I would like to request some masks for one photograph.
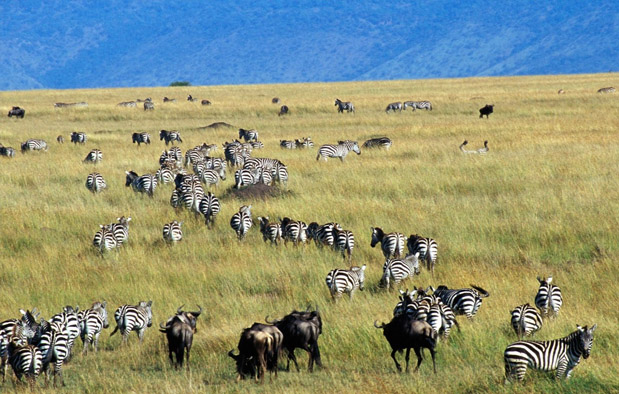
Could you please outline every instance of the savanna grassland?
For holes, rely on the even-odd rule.
[[[619,95],[595,93],[599,87],[618,85],[617,74],[313,84],[0,92],[0,143],[16,148],[28,138],[42,138],[50,144],[49,152],[19,154],[12,159],[0,158],[0,320],[19,316],[19,309],[37,307],[47,319],[67,304],[85,307],[98,300],[107,300],[111,327],[102,333],[99,354],[77,355],[64,369],[66,392],[524,392],[615,392],[619,391],[617,340],[618,319],[619,173]],[[490,292],[473,322],[459,316],[462,332],[453,331],[449,341],[438,344],[436,376],[427,359],[416,374],[397,374],[383,333],[373,327],[374,320],[389,321],[399,293],[378,288],[384,260],[380,248],[370,248],[370,226],[433,237],[440,245],[434,280],[426,270],[400,288],[445,284],[453,289],[478,285]],[[204,142],[220,145],[237,137],[239,127],[257,129],[266,147],[254,156],[278,158],[289,166],[290,182],[278,198],[239,201],[226,191],[233,185],[233,173],[213,192],[221,198],[222,210],[212,231],[186,211],[175,212],[169,203],[173,185],[159,185],[152,200],[124,186],[126,170],[154,174],[164,145],[157,137],[160,129],[181,131],[183,151]],[[598,324],[591,357],[577,367],[570,382],[555,381],[550,374],[528,371],[523,384],[504,386],[503,350],[517,338],[510,325],[510,311],[517,305],[534,302],[539,276],[552,275],[563,292],[564,304],[557,319],[546,323],[535,339],[553,339],[567,335],[579,326]],[[280,372],[278,379],[259,385],[251,381],[235,382],[234,364],[226,352],[236,347],[241,329],[268,316],[282,316],[309,303],[319,306],[325,326],[319,342],[325,368],[313,372]],[[266,215],[272,219],[287,216],[308,222],[338,222],[355,233],[354,265],[366,264],[366,290],[333,304],[324,280],[329,269],[347,267],[337,252],[314,247],[273,247],[263,242],[257,224],[240,244],[228,222],[242,204],[251,204],[254,217]],[[155,328],[182,304],[203,307],[191,355],[191,372],[173,370],[169,365],[163,337]],[[154,322],[140,347],[134,334],[125,348],[119,335],[110,338],[116,306],[153,299]],[[390,150],[364,150],[341,161],[316,162],[318,145],[344,139],[364,140],[385,135],[395,142]],[[129,243],[102,258],[91,244],[96,230],[122,215],[131,216]],[[431,100],[435,110],[385,114],[384,109],[390,101]],[[184,221],[184,240],[171,248],[162,242],[162,225],[175,219]],[[87,174],[96,170],[106,178],[109,189],[95,196],[84,187]],[[311,136],[317,146],[308,150],[281,150],[279,140]],[[117,102],[153,97],[155,111],[116,107]],[[472,150],[489,141],[488,155],[463,155],[457,148],[466,138]],[[338,114],[333,104],[335,98],[354,102],[357,114]],[[131,142],[132,132],[149,131],[154,143],[139,147]],[[95,166],[81,163],[90,149],[102,149],[103,161]],[[54,102],[88,101],[88,108],[54,109]],[[68,142],[72,131],[86,132],[89,141],[81,147]],[[5,117],[12,104],[27,109],[24,120]],[[290,107],[290,116],[277,117],[279,106],[270,102],[275,95]],[[486,103],[496,104],[490,119],[479,119],[478,109]],[[187,94],[214,102],[210,107],[184,101]],[[235,128],[208,129],[203,126],[222,121]],[[297,350],[298,359],[305,367],[308,356]],[[162,104],[163,96],[179,99],[176,103]],[[64,135],[65,145],[56,144],[56,135]],[[1,388],[13,389],[9,380]]]

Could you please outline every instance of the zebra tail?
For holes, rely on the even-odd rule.
[[[321,153],[318,153],[316,159],[317,162],[319,160],[321,155],[319,154]]]
[[[114,335],[119,329],[118,324],[112,332],[111,331],[110,337]]]

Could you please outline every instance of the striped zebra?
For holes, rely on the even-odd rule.
[[[249,230],[253,225],[251,213],[251,205],[247,206],[244,205],[240,207],[238,212],[233,215],[230,221],[230,225],[236,233],[239,240],[243,240]]]
[[[250,144],[253,149],[260,149],[264,148],[264,143],[260,141],[251,141]]]
[[[42,354],[38,347],[23,342],[15,339],[8,343],[8,360],[12,367],[18,381],[21,381],[22,375],[29,381],[32,388],[34,387],[34,382],[41,372],[43,364]]]
[[[11,147],[5,147],[0,145],[0,156],[8,157],[9,158],[13,158],[15,155],[15,149]]]
[[[249,169],[256,168],[262,171],[273,171],[274,168],[279,165],[285,165],[277,159],[265,158],[257,158],[251,157],[246,159],[243,165],[243,169]]]
[[[142,143],[149,144],[150,144],[151,140],[151,136],[149,133],[145,132],[137,133],[137,132],[132,134],[132,143],[137,143],[139,147]]]
[[[111,332],[110,337],[116,333],[119,329],[123,339],[123,343],[127,343],[129,334],[133,331],[136,331],[140,342],[142,342],[146,328],[151,327],[152,325],[152,301],[141,301],[136,305],[122,305],[115,311],[114,316],[117,325],[115,329]]]
[[[322,246],[328,246],[333,247],[335,242],[334,229],[342,231],[343,229],[339,224],[334,222],[330,222],[322,225],[317,228],[315,232],[315,236],[314,239],[317,245]]]
[[[225,167],[218,167],[215,169],[206,169],[202,170],[199,174],[201,181],[208,187],[215,184],[215,188],[219,186],[220,180],[225,180],[226,178]]]
[[[68,359],[72,358],[71,357],[72,351],[75,341],[80,334],[81,330],[77,312],[79,311],[79,305],[74,308],[71,306],[65,306],[62,312],[55,315],[50,319],[51,324],[52,323],[60,324],[64,329],[68,336],[68,342],[69,354]]]
[[[569,379],[573,370],[579,363],[582,356],[585,360],[590,356],[597,324],[590,328],[577,326],[577,330],[563,338],[547,341],[520,341],[510,344],[504,352],[505,370],[506,377],[505,384],[513,380],[522,381],[528,368],[544,371],[556,371],[555,375],[557,379],[564,378]]]
[[[468,142],[466,139],[460,146],[459,148],[463,154],[485,154],[489,151],[488,144],[488,140],[484,141],[484,147],[476,150],[468,150],[464,147],[468,144]]]
[[[370,139],[364,142],[362,146],[365,148],[383,148],[388,150],[392,145],[392,140],[387,137],[380,137],[376,138]]]
[[[364,288],[365,273],[366,265],[359,267],[354,265],[350,270],[338,269],[331,270],[326,277],[326,284],[334,301],[336,301],[341,297],[343,293],[348,293],[351,301],[353,297],[353,294],[357,288],[362,291]]]
[[[289,175],[287,166],[281,163],[277,163],[273,169],[272,170],[272,174],[273,178],[275,181],[284,185],[284,187],[287,187],[287,184]]]
[[[280,140],[280,147],[284,149],[295,149],[297,148],[297,144],[295,141],[291,140]],[[297,139],[296,141],[298,141]]]
[[[354,235],[352,231],[346,230],[340,230],[335,227],[332,229],[334,240],[333,249],[341,252],[343,258],[349,262],[349,264],[351,263],[353,248],[354,250]]]
[[[536,278],[540,284],[535,300],[535,304],[545,318],[549,316],[555,318],[558,314],[563,302],[561,290],[558,286],[551,284],[553,279],[551,276],[546,279],[538,277]]]
[[[95,302],[90,308],[78,312],[78,317],[80,324],[80,334],[83,344],[83,354],[87,354],[89,346],[92,344],[94,351],[97,352],[98,348],[98,340],[102,330],[109,327],[107,310],[106,309],[107,301]]]
[[[199,179],[191,177],[184,181],[183,182],[180,187],[176,188],[174,192],[178,195],[178,201],[172,205],[174,206],[182,206],[194,213],[196,219],[200,214],[199,205],[204,196],[204,190]]]
[[[134,101],[127,101],[125,102],[121,102],[116,105],[120,107],[131,108],[137,108],[137,103]]]
[[[47,151],[48,147],[47,143],[43,140],[39,139],[29,139],[25,142],[21,144],[21,152],[22,154],[28,151]]]
[[[541,329],[543,322],[540,313],[533,307],[531,307],[528,303],[516,307],[515,309],[511,311],[511,324],[519,339],[532,334]]]
[[[83,161],[85,163],[93,163],[95,164],[101,161],[102,161],[102,152],[98,149],[92,149],[87,155]]]
[[[100,230],[96,232],[96,233],[93,239],[93,245],[102,253],[103,253],[109,250],[116,249],[119,245],[114,233],[111,225],[100,225]]]
[[[87,137],[85,133],[81,132],[72,132],[70,136],[71,142],[75,144],[80,143],[78,144],[83,144],[87,141]]]
[[[151,174],[147,174],[140,176],[133,171],[126,171],[126,181],[125,186],[127,187],[131,186],[135,192],[146,193],[149,197],[153,198],[154,191],[157,186],[157,180],[156,176]]]
[[[432,106],[431,102],[427,101],[405,101],[403,105],[403,109],[406,110],[406,108],[411,108],[414,112],[417,108],[418,109],[432,110]]]
[[[143,104],[144,111],[150,111],[155,109],[154,104],[152,101],[144,101]]]
[[[434,267],[436,263],[438,247],[437,243],[434,239],[422,237],[416,234],[409,236],[407,243],[410,255],[419,252],[419,257],[424,263],[425,261],[426,269],[430,270],[433,277]]]
[[[399,258],[404,254],[404,248],[407,238],[403,234],[395,232],[393,233],[386,233],[379,227],[371,227],[372,234],[371,241],[371,247],[373,248],[380,242],[382,251],[386,259],[388,259],[392,257]]]
[[[386,113],[388,113],[391,111],[393,112],[398,111],[402,112],[402,103],[400,102],[396,102],[388,104],[385,110]]]
[[[349,113],[351,113],[349,112],[355,113],[355,109],[353,103],[351,102],[344,102],[337,98],[335,100],[335,104],[338,108],[338,113],[342,113],[345,111]]]
[[[253,141],[258,141],[258,134],[257,130],[253,129],[248,130],[240,128],[239,131],[239,138],[243,138],[246,142]]]
[[[56,139],[59,144],[63,144],[64,142],[64,137],[62,135],[58,135]]]
[[[419,265],[418,254],[406,256],[404,259],[387,259],[383,266],[383,275],[380,282],[380,286],[389,289],[392,281],[396,285],[408,278],[412,278],[415,274],[419,275]]]
[[[448,305],[453,310],[456,315],[465,315],[468,319],[472,320],[480,307],[484,298],[489,296],[488,292],[481,288],[473,285],[470,286],[473,288],[457,289],[449,289],[445,286],[441,285],[434,291],[434,295],[440,298],[444,304]]]
[[[159,136],[160,136],[160,140],[164,140],[166,145],[170,143],[174,144],[174,142],[178,142],[182,143],[183,142],[180,134],[178,131],[173,131],[161,130]]]
[[[254,185],[260,182],[262,170],[261,172],[259,169],[251,168],[253,169],[242,169],[235,171],[235,188],[238,189],[252,185]]]
[[[113,233],[116,240],[119,246],[127,242],[129,237],[129,221],[131,221],[131,217],[126,217],[122,216],[117,219],[118,223],[114,223],[110,224],[110,228]]]
[[[69,339],[69,335],[61,324],[53,322],[49,324],[47,331],[42,334],[38,347],[41,353],[42,359],[42,369],[46,374],[46,383],[48,382],[49,376],[49,367],[53,362],[53,386],[56,387],[56,378],[60,376],[61,385],[64,386],[64,380],[62,374],[62,364],[68,359],[70,354]]]
[[[164,184],[175,182],[174,181],[177,173],[174,171],[168,168],[161,168],[156,171],[155,176],[158,181]]]
[[[263,241],[265,242],[268,240],[273,244],[277,245],[282,239],[282,227],[280,223],[274,222],[270,222],[268,217],[257,217],[260,225],[260,231],[263,235]]]
[[[209,192],[201,199],[199,206],[200,213],[204,214],[205,220],[205,225],[210,228],[214,225],[216,217],[220,211],[220,203],[217,197],[210,192]]]
[[[286,217],[280,220],[282,236],[285,244],[289,241],[293,243],[296,247],[300,243],[305,244],[307,240],[307,224],[301,221],[296,221]]]
[[[243,166],[245,159],[250,158],[250,153],[247,149],[243,148],[241,144],[236,142],[234,143],[230,143],[224,144],[224,155],[227,163],[234,167]]]
[[[182,227],[183,221],[179,222],[173,219],[173,221],[164,225],[163,230],[163,237],[164,241],[168,242],[173,244],[183,239]]]
[[[85,185],[87,189],[94,193],[98,193],[105,189],[107,185],[103,177],[100,173],[95,172],[88,175]]]
[[[310,148],[314,146],[314,144],[310,137],[309,136],[301,139],[296,139],[295,142],[297,148]]]
[[[336,145],[329,144],[323,145],[319,148],[318,153],[316,158],[317,162],[322,157],[326,162],[329,157],[333,158],[337,157],[343,162],[345,157],[347,156],[350,151],[352,151],[360,155],[361,153],[360,149],[356,141],[344,141],[343,143]]]
[[[25,345],[31,339],[35,336],[35,331],[30,326],[23,316],[22,319],[12,319],[4,321],[0,323],[0,368],[2,372],[2,382],[5,383],[7,365],[9,364],[9,344],[14,341],[16,341]]]
[[[597,93],[606,94],[611,93],[615,93],[616,89],[613,87],[603,87],[605,88],[600,88],[597,92]]]

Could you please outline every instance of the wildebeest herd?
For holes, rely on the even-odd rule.
[[[287,187],[288,167],[278,159],[254,157],[253,152],[263,147],[257,130],[239,128],[238,139],[223,144],[224,157],[211,156],[218,145],[204,143],[188,150],[184,153],[176,146],[162,151],[157,172],[140,175],[131,169],[126,171],[126,186],[152,197],[160,184],[174,184],[169,203],[176,209],[185,208],[198,217],[202,215],[208,228],[215,229],[215,219],[220,211],[220,201],[212,192],[203,190],[226,180],[227,168],[236,167],[233,188],[238,189],[277,183]],[[42,372],[51,373],[63,383],[62,366],[71,359],[74,341],[80,335],[85,354],[91,345],[96,353],[100,334],[109,324],[104,301],[94,303],[91,308],[84,310],[67,306],[48,320],[40,319],[35,309],[21,312],[21,317],[0,322],[0,354],[4,381],[6,366],[10,364],[18,380],[24,376],[32,381]],[[390,322],[374,326],[381,330],[392,349],[391,356],[398,371],[403,370],[396,357],[396,352],[406,350],[406,371],[411,348],[416,352],[418,369],[423,359],[423,349],[429,349],[436,374],[435,354],[440,340],[447,341],[452,327],[460,328],[456,316],[463,315],[472,321],[489,292],[478,286],[454,290],[440,284],[436,289],[432,287],[401,291]],[[538,278],[539,286],[533,307],[528,303],[517,306],[511,313],[511,325],[520,340],[508,346],[504,354],[506,380],[522,380],[528,368],[557,371],[557,377],[568,377],[581,358],[590,356],[596,326],[580,328],[563,338],[549,341],[521,340],[541,330],[545,318],[556,318],[563,303],[563,294],[550,278]],[[277,375],[280,355],[285,351],[288,371],[291,360],[299,370],[294,351],[299,347],[308,353],[308,371],[313,371],[315,365],[322,366],[318,340],[323,331],[323,322],[319,310],[309,308],[304,311],[293,311],[282,318],[254,324],[242,330],[236,350],[227,352],[234,361],[238,379],[249,377],[261,381],[267,372]],[[366,265],[352,266],[355,236],[336,222],[321,224],[284,217],[274,221],[263,215],[258,217],[259,229],[264,241],[276,245],[290,243],[301,245],[313,241],[319,248],[328,247],[339,253],[350,267],[328,271],[325,281],[329,293],[335,302],[346,292],[352,300],[355,291],[364,289]],[[379,245],[385,259],[380,285],[388,289],[420,274],[422,267],[433,276],[438,254],[438,244],[434,239],[414,234],[407,236],[399,232],[388,233],[377,227],[371,227],[370,247]],[[205,311],[186,312],[181,305],[175,314],[160,324],[160,332],[166,335],[170,362],[179,367],[188,364],[198,318]],[[152,301],[141,301],[136,305],[120,305],[113,314],[117,328],[126,343],[130,331],[136,331],[141,342],[152,322]],[[130,217],[121,216],[115,223],[101,225],[91,244],[103,255],[128,243]],[[316,159],[338,158],[343,162],[349,151],[362,155],[358,141],[344,140],[318,147]],[[244,205],[230,218],[230,225],[241,242],[254,224],[250,205]],[[162,237],[169,245],[183,240],[182,221],[174,220],[163,225]],[[429,101],[408,101],[388,104],[386,112],[402,111],[407,108],[433,110]],[[94,172],[87,175],[86,188],[95,194],[106,189],[107,185],[101,173]],[[280,140],[280,147],[287,149],[313,148],[314,144],[309,136],[292,140]],[[166,146],[183,143],[180,132],[161,130],[159,136]],[[389,137],[378,137],[364,141],[363,148],[390,148],[393,143]],[[44,140],[30,139],[21,144],[21,151],[49,150]],[[336,99],[337,113],[356,112],[353,103]],[[477,150],[466,150],[466,139],[459,147],[464,154],[484,154],[488,152],[488,140]],[[92,149],[83,161],[96,164],[103,160],[101,150]],[[132,143],[151,144],[150,133],[132,133]],[[89,140],[84,132],[72,132],[69,140],[75,144],[86,144]],[[0,155],[14,157],[14,148],[0,146]],[[8,115],[23,118],[25,110],[14,106]],[[494,104],[479,109],[480,117],[493,113]],[[151,99],[142,100],[145,110],[154,108]],[[288,107],[283,104],[278,115],[290,114]],[[137,101],[117,104],[126,107],[134,107]],[[56,103],[57,108],[73,105]],[[198,101],[190,95],[186,101]],[[202,100],[202,105],[210,105],[210,101]],[[176,102],[165,97],[164,102]]]

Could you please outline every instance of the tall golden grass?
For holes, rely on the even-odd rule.
[[[377,82],[0,92],[0,108],[6,114],[13,104],[27,109],[24,120],[1,118],[0,143],[16,148],[28,138],[43,138],[50,144],[50,151],[0,159],[0,320],[19,316],[18,309],[37,307],[47,319],[67,304],[88,307],[93,301],[107,299],[111,325],[116,306],[152,299],[155,327],[182,305],[204,307],[194,341],[190,372],[173,370],[168,362],[162,334],[150,327],[141,346],[133,335],[126,347],[104,330],[98,354],[78,355],[64,369],[67,392],[352,392],[610,392],[619,390],[617,344],[619,212],[619,102],[616,95],[595,94],[599,87],[617,85],[617,74]],[[434,280],[426,270],[400,288],[444,284],[455,289],[475,284],[490,291],[474,321],[459,318],[463,330],[438,346],[437,376],[426,359],[417,374],[398,374],[389,356],[390,348],[373,321],[389,321],[398,293],[377,288],[384,260],[380,250],[370,248],[370,226],[433,237],[440,245]],[[181,131],[184,150],[204,142],[220,144],[238,137],[238,128],[257,128],[266,147],[255,156],[278,158],[290,167],[289,191],[278,198],[263,200],[222,199],[222,210],[212,231],[186,211],[175,212],[168,203],[173,186],[160,184],[152,200],[125,187],[125,170],[155,173],[164,144],[156,139],[160,129]],[[577,367],[570,382],[555,381],[550,374],[528,371],[524,384],[504,386],[503,350],[517,338],[509,324],[512,307],[535,300],[538,275],[551,275],[563,291],[564,305],[555,321],[547,322],[535,339],[552,339],[567,335],[579,325],[599,324],[591,357]],[[280,316],[310,304],[320,306],[325,328],[320,340],[324,370],[280,373],[278,379],[258,385],[250,381],[235,382],[234,362],[225,353],[236,346],[241,329],[268,316]],[[252,203],[254,216],[291,217],[308,222],[336,221],[356,234],[353,264],[367,264],[366,290],[334,304],[323,281],[328,270],[346,266],[338,253],[310,245],[299,248],[264,244],[256,226],[241,244],[227,223],[240,205]],[[343,139],[363,140],[385,135],[395,142],[389,151],[375,150],[324,163],[315,160],[318,145]],[[130,241],[118,251],[100,257],[91,244],[95,231],[122,215],[131,216]],[[386,114],[384,108],[392,101],[430,99],[435,110]],[[171,248],[162,242],[161,227],[173,219],[183,220],[185,239]],[[278,140],[311,136],[317,146],[311,150],[280,150]],[[96,170],[104,175],[109,189],[95,196],[84,187],[87,174]],[[116,107],[117,102],[153,97],[155,111]],[[458,147],[465,138],[474,149],[489,141],[489,154],[463,156]],[[148,147],[131,144],[132,132],[149,131],[155,141]],[[336,114],[334,98],[355,102],[357,114]],[[81,163],[90,149],[102,149],[103,162],[95,166]],[[72,131],[85,131],[89,139],[83,147],[68,143]],[[52,103],[88,101],[88,108],[55,109]],[[291,115],[278,117],[279,106],[270,103],[275,95],[290,107]],[[479,119],[478,109],[487,103],[496,105],[490,119]],[[187,94],[214,102],[210,107],[184,101]],[[233,124],[235,128],[203,129],[218,120]],[[214,193],[221,196],[233,184],[231,171],[228,179]],[[177,103],[161,103],[164,96],[178,99]],[[55,143],[57,134],[65,136],[65,145]],[[304,365],[308,358],[299,351],[297,356]],[[12,389],[9,380],[1,389]]]

